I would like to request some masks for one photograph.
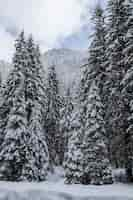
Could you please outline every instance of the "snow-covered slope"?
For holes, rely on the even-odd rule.
[[[87,59],[88,55],[87,51],[74,50],[68,49],[54,49],[47,51],[42,57],[42,61],[46,70],[48,68],[48,66],[55,65],[58,76],[60,81],[63,85],[65,88],[65,89],[69,87],[72,88],[73,86],[73,84],[75,84],[79,81],[80,75],[80,68],[83,64],[87,63]]]

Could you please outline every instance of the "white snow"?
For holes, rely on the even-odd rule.
[[[10,200],[21,199],[30,200],[30,199],[34,200],[39,200],[43,199],[50,200],[57,200],[55,199],[61,200],[65,199],[67,200],[74,199],[79,200],[77,199],[86,200],[133,200],[133,185],[120,184],[116,184],[104,186],[93,186],[73,185],[66,185],[61,181],[56,183],[49,182],[37,183],[18,183],[4,182],[0,182],[0,200],[4,200],[9,199]]]
[[[48,180],[48,181],[40,183],[29,183],[25,182],[21,183],[1,182],[0,183],[0,200],[133,200],[133,185],[124,184],[120,183],[111,185],[97,186],[87,185],[89,186],[79,185],[68,185],[64,184],[63,176],[64,174],[62,168],[56,168],[55,170],[55,174],[53,175],[49,175]]]

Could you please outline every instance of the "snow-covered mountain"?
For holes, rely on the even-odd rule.
[[[42,61],[45,69],[47,72],[47,68],[52,65],[55,65],[59,80],[62,85],[62,90],[63,90],[69,87],[74,88],[75,88],[75,85],[79,82],[80,72],[80,66],[81,66],[87,62],[87,58],[88,54],[87,51],[74,50],[68,49],[53,49],[46,52],[42,55]],[[6,79],[8,74],[12,67],[11,64],[8,63],[4,61],[0,61],[0,71],[2,74],[2,79],[4,80]]]
[[[69,87],[72,88],[74,88],[76,83],[79,82],[80,72],[80,68],[83,64],[87,63],[87,59],[88,55],[87,51],[74,50],[68,49],[54,49],[47,51],[42,57],[42,61],[46,70],[48,68],[48,66],[55,65],[58,76],[60,81],[65,89]]]
[[[5,81],[12,67],[10,63],[6,62],[3,60],[1,60],[0,63],[0,72],[2,75],[2,80]]]

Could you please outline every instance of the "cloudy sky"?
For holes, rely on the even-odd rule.
[[[32,33],[36,41],[41,45],[41,49],[43,52],[49,49],[54,48],[74,48],[78,49],[87,47],[89,28],[89,20],[92,10],[92,9],[98,0],[0,0],[0,59],[3,59],[9,61],[11,60],[14,49],[14,40],[19,32],[23,29],[25,30],[26,34]]]

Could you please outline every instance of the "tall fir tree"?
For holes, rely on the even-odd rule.
[[[64,155],[67,151],[68,147],[68,142],[70,134],[71,129],[72,117],[73,112],[74,108],[73,100],[72,99],[71,95],[70,88],[68,88],[66,94],[64,98],[65,99],[64,101],[64,105],[61,110],[60,113],[61,113],[60,116],[60,130],[62,137],[62,160],[64,160]]]
[[[42,181],[46,180],[47,173],[49,166],[49,155],[47,146],[46,142],[46,138],[44,134],[44,130],[42,124],[42,116],[41,109],[42,111],[41,105],[37,102],[34,103],[34,108],[33,108],[31,117],[30,122],[29,129],[30,137],[27,143],[28,145],[28,152],[26,155],[26,162],[24,166],[23,164],[23,168],[22,172],[21,177],[22,180],[35,181]]]
[[[44,107],[42,105],[43,100],[42,97],[44,97],[43,92],[43,86],[39,78],[40,72],[40,65],[37,50],[34,46],[33,40],[29,39],[29,42],[25,42],[24,33],[22,32],[19,37],[15,44],[16,50],[15,55],[13,60],[13,64],[14,68],[10,74],[7,82],[5,88],[3,97],[3,103],[1,107],[3,110],[4,121],[6,122],[3,129],[4,134],[4,138],[2,143],[0,157],[1,162],[0,171],[0,175],[3,180],[11,180],[16,181],[21,180],[34,181],[38,181],[45,180],[47,172],[48,160],[48,153],[44,135],[42,133],[42,111]],[[36,117],[33,123],[33,117],[36,113]]]
[[[51,164],[53,164],[57,165],[61,164],[61,159],[60,155],[61,151],[61,138],[59,125],[60,121],[60,103],[59,86],[59,82],[57,78],[55,67],[56,66],[50,66],[48,70],[47,87],[47,95],[48,101],[47,110],[45,127],[46,129],[46,135],[49,152],[50,156],[50,160]]]
[[[65,183],[70,184],[79,184],[84,182],[82,182],[83,176],[83,160],[82,143],[82,135],[80,131],[79,131],[81,127],[79,112],[78,109],[77,111],[73,112],[71,122],[71,124],[69,128],[69,135],[68,140],[67,149],[64,155],[64,160],[63,165],[65,172]]]
[[[83,153],[81,147],[81,140],[80,136],[77,131],[77,126],[73,127],[73,132],[72,130],[71,135],[68,140],[68,150],[65,154],[64,162],[63,164],[65,171],[65,182],[68,184],[78,184],[82,183],[83,171]]]
[[[74,147],[71,153],[69,153],[67,157],[71,159],[71,155],[77,155],[76,151],[80,153],[79,160],[76,156],[71,162],[67,163],[66,172],[66,179],[70,182],[76,182],[86,184],[105,184],[113,182],[112,178],[112,174],[108,157],[108,152],[106,144],[105,135],[103,112],[102,102],[100,96],[103,88],[102,83],[105,71],[104,67],[105,57],[105,32],[103,32],[104,26],[104,18],[102,9],[99,4],[95,9],[94,16],[94,32],[92,41],[89,52],[90,53],[89,58],[89,63],[82,67],[82,75],[80,89],[80,113],[79,120],[80,124],[79,129],[77,135],[79,137],[75,137],[75,141],[78,140],[77,142],[73,142]],[[68,176],[67,170],[69,173],[71,170],[71,176]],[[75,167],[73,171],[73,166]],[[76,167],[74,164],[76,163]]]
[[[35,102],[40,105],[41,111],[40,119],[42,124],[42,126],[44,126],[45,116],[46,118],[47,104],[47,98],[45,76],[45,72],[42,65],[41,61],[41,57],[40,50],[38,45],[36,46],[33,40],[32,36],[31,35],[28,39],[27,43],[28,61],[28,62],[25,75],[26,77],[25,86],[26,84],[25,91],[25,95],[27,107],[27,120],[29,123],[30,126],[30,120],[32,113],[32,108],[34,111],[34,106]],[[44,132],[44,136],[46,136],[45,134]]]
[[[7,124],[4,131],[5,131],[5,136],[3,142],[1,146],[0,157],[1,164],[0,169],[0,174],[1,180],[12,181],[18,181],[19,182],[24,162],[25,164],[25,155],[28,151],[27,150],[27,141],[29,137],[27,129],[27,125],[25,108],[26,106],[24,96],[23,88],[24,86],[23,76],[21,73],[21,76],[19,80],[21,83],[15,90],[14,95],[12,99],[12,108],[8,116],[8,119]]]
[[[122,80],[126,70],[126,66],[124,62],[124,58],[125,56],[123,52],[125,48],[126,43],[125,42],[127,31],[126,25],[129,17],[129,10],[128,1],[124,0],[110,0],[108,1],[107,10],[107,29],[108,33],[106,37],[107,43],[106,55],[108,59],[106,65],[106,73],[107,77],[106,82],[104,89],[105,89],[107,98],[106,99],[106,115],[105,115],[107,134],[108,132],[109,144],[109,150],[111,158],[112,164],[116,165],[115,166],[115,167],[119,167],[119,161],[118,163],[117,153],[121,158],[123,155],[123,147],[121,148],[122,141],[123,135],[125,131],[124,129],[125,123],[125,118],[123,112],[123,103],[121,94],[120,90],[120,86],[121,80]]]
[[[24,71],[26,64],[27,58],[27,54],[25,46],[26,45],[24,36],[24,32],[21,32],[20,36],[18,38],[15,43],[15,45],[16,51],[14,56],[13,61],[14,68],[9,75],[5,84],[3,85],[2,90],[2,100],[0,106],[0,145],[3,142],[5,134],[5,128],[7,124],[8,120],[8,116],[11,110],[13,105],[14,93],[19,85],[21,81],[22,80],[20,80],[22,76],[20,72]]]
[[[46,86],[44,80],[44,75],[45,73],[42,66],[40,58],[40,53],[39,46],[36,46],[31,35],[28,39],[27,46],[27,51],[29,56],[28,59],[28,66],[26,72],[26,81],[25,85],[26,85],[25,89],[26,105],[27,119],[29,131],[31,135],[31,137],[29,143],[29,150],[32,154],[27,155],[27,162],[25,166],[23,168],[23,177],[29,180],[41,181],[46,179],[46,177],[49,165],[49,156],[46,141],[46,134],[44,128],[44,117],[46,114],[47,97],[46,96]]]
[[[83,168],[84,172],[83,183],[88,184],[88,183],[95,184],[109,184],[113,182],[112,178],[112,174],[108,157],[108,153],[107,148],[105,137],[105,130],[104,125],[105,127],[103,116],[103,107],[99,94],[99,89],[97,86],[95,81],[93,81],[90,87],[88,96],[85,102],[86,105],[84,105],[86,110],[86,120],[84,130],[83,143],[82,147],[84,155]]]
[[[106,54],[106,39],[105,41],[106,34],[105,19],[104,12],[99,3],[95,9],[93,14],[94,32],[91,45],[90,44],[89,67],[87,74],[88,74],[85,79],[82,80],[86,82],[85,87],[87,89],[83,89],[84,97],[83,102],[83,106],[85,114],[84,131],[83,145],[84,157],[84,170],[85,174],[84,181],[86,182],[90,182],[94,184],[101,184],[112,183],[112,177],[109,160],[108,155],[109,157],[107,146],[107,140],[105,139],[106,133],[104,120],[105,112],[104,113],[105,107],[105,94],[104,87],[106,80],[106,63],[107,59]],[[88,96],[85,95],[88,91]]]
[[[96,79],[98,80],[98,86],[100,90],[100,94],[103,99],[103,85],[104,85],[106,69],[105,66],[107,60],[106,55],[106,32],[107,34],[105,23],[105,18],[104,11],[101,6],[100,4],[97,4],[92,16],[93,29],[92,40],[89,51],[90,56],[89,57],[89,65],[90,67],[93,66],[93,71],[92,76]]]
[[[126,44],[123,52],[125,56],[124,58],[124,62],[126,67],[126,72],[121,82],[121,89],[123,104],[123,117],[125,122],[124,124],[124,128],[125,132],[123,138],[124,154],[125,166],[127,178],[128,181],[133,181],[133,175],[132,171],[133,165],[133,136],[132,132],[133,128],[132,126],[133,120],[133,106],[132,101],[133,101],[132,97],[133,81],[133,44],[132,46],[133,40],[133,5],[131,1],[127,1],[127,5],[129,6],[129,16],[128,20],[126,24],[126,28],[127,32],[125,39]]]

